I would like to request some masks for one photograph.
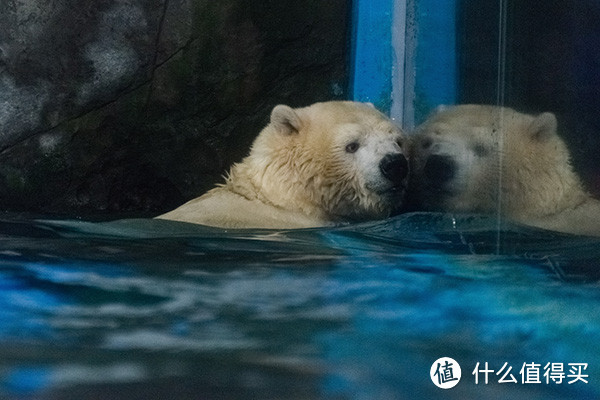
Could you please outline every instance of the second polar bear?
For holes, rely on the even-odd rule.
[[[547,112],[535,116],[521,113],[509,108],[478,105],[460,105],[441,108],[416,130],[412,152],[411,201],[415,209],[461,212],[478,212],[487,213],[498,212],[510,220],[546,229],[577,234],[600,236],[600,202],[592,198],[586,191],[571,164],[569,151],[557,132],[557,121],[555,115]]]
[[[400,129],[388,118],[369,104],[351,102],[331,101],[296,109],[283,105],[276,106],[271,113],[270,122],[257,137],[247,157],[232,167],[224,184],[158,218],[182,221],[226,228],[300,228],[324,226],[344,222],[383,218],[395,213],[402,205],[408,177],[408,162],[405,156],[406,139]]]

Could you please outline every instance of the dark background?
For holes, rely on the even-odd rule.
[[[231,164],[245,156],[254,138],[267,123],[271,109],[280,102],[296,107],[320,101],[347,98],[350,0],[266,0],[262,1],[232,0],[34,0],[26,2],[0,1],[0,210],[57,213],[68,215],[153,216],[177,206],[218,184]]]

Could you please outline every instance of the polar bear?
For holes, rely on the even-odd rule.
[[[547,112],[535,116],[521,113],[509,108],[478,105],[459,105],[439,108],[432,116],[416,129],[411,148],[411,182],[409,194],[412,209],[464,212],[498,213],[509,220],[546,229],[577,234],[600,236],[600,202],[589,196],[571,165],[569,151],[557,133],[557,121],[554,114]]]
[[[157,218],[189,222],[224,228],[303,228],[324,226],[345,222],[384,218],[396,212],[402,206],[408,179],[408,162],[405,153],[408,147],[404,133],[388,118],[369,104],[347,101],[330,101],[294,109],[285,105],[277,105],[272,111],[269,123],[255,139],[248,156],[231,168],[225,182],[201,196]]]

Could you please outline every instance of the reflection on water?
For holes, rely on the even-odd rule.
[[[434,360],[448,355],[461,363],[463,378],[455,388],[443,392],[444,398],[566,398],[591,399],[600,397],[600,297],[597,284],[600,273],[600,239],[570,236],[506,225],[498,235],[496,222],[482,217],[433,214],[406,214],[391,220],[336,228],[288,231],[226,231],[167,221],[135,220],[100,223],[73,221],[28,221],[6,218],[0,225],[0,397],[11,399],[138,399],[165,398],[190,399],[304,399],[311,398],[364,399],[438,398],[442,392],[430,381],[429,370]],[[476,385],[472,372],[478,361],[496,371],[508,362],[518,383],[500,384],[494,371],[488,385]],[[548,363],[564,363],[565,381],[546,384],[543,367]],[[523,384],[519,372],[525,362],[540,364],[540,383]],[[587,363],[588,383],[568,383],[569,363]]]

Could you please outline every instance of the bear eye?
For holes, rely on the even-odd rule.
[[[421,145],[422,149],[426,150],[430,148],[433,144],[433,140],[430,138],[425,138],[421,143]]]
[[[484,145],[480,143],[474,145],[473,150],[474,154],[479,157],[484,157],[488,155],[490,151]]]
[[[359,143],[355,141],[346,145],[345,150],[348,153],[355,153],[359,148]]]

